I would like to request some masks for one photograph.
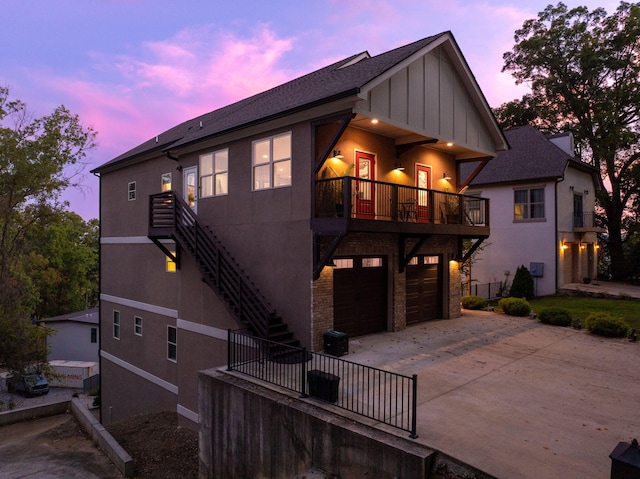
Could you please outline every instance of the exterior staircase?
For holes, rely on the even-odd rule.
[[[264,297],[209,228],[197,216],[180,196],[171,191],[150,196],[150,203],[148,237],[167,255],[177,260],[160,240],[171,239],[185,252],[194,258],[203,280],[209,285],[234,315],[253,335],[276,342],[292,346],[301,345],[286,324]]]

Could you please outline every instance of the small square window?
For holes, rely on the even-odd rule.
[[[115,310],[113,312],[113,337],[116,339],[120,339],[120,312]]]
[[[177,328],[172,326],[167,326],[167,347],[168,345],[167,354],[167,358],[172,361],[177,362]]]
[[[129,182],[128,185],[128,201],[132,201],[136,199],[136,183],[135,181],[133,182]]]
[[[142,318],[137,316],[134,316],[134,334],[139,335],[137,336],[142,336]]]

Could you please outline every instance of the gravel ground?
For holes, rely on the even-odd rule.
[[[8,393],[5,379],[6,373],[0,373],[0,412],[27,407],[33,407],[43,404],[71,399],[74,393],[81,393],[83,390],[64,388],[50,388],[49,394],[28,398],[18,393]]]

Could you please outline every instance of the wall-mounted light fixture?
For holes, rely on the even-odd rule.
[[[330,258],[326,263],[325,265],[329,267],[331,267],[335,268],[336,266],[335,262],[334,262],[333,258]]]
[[[344,157],[345,156],[341,154],[341,150],[337,149],[335,150],[333,150],[333,158],[339,159],[343,159]]]
[[[446,145],[447,147],[451,147],[453,146],[453,142],[447,142]]]
[[[574,190],[574,186],[570,186],[569,188],[572,193]]]
[[[568,246],[563,239],[561,246],[561,248],[563,251],[567,249],[568,247]]]
[[[397,162],[394,169],[398,171],[404,171],[405,169],[401,162]]]
[[[583,192],[586,197],[589,193],[589,190],[584,190],[584,192]]]
[[[452,179],[452,178],[449,174],[445,172],[444,174],[443,172],[443,180],[444,180],[448,181]]]

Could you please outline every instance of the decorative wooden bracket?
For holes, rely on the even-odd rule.
[[[418,240],[409,253],[405,257],[406,235],[400,235],[399,240],[399,273],[403,273],[405,269],[411,260],[416,254],[426,241],[431,235],[420,236]]]
[[[322,269],[328,264],[332,257],[345,235],[344,233],[339,233],[334,236],[326,251],[322,255],[320,249],[320,239],[323,235],[315,234],[313,242],[314,250],[314,257],[315,263],[314,268],[313,279],[317,280],[320,276]]]

